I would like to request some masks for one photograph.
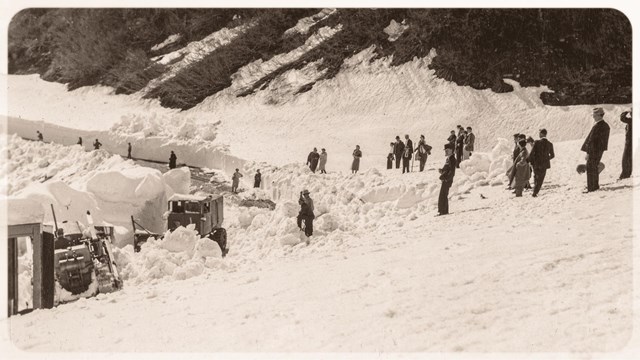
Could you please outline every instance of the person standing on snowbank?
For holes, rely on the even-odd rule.
[[[302,225],[304,221],[304,228],[305,234],[308,238],[313,235],[313,221],[315,217],[314,212],[314,206],[313,201],[310,197],[310,194],[308,190],[305,190],[301,192],[299,200],[299,205],[301,206],[300,211],[297,218],[297,224],[301,231],[303,229]]]
[[[321,174],[326,174],[326,170],[325,167],[328,159],[328,155],[324,147],[323,149],[322,147],[321,152],[319,158],[319,169]]]
[[[456,167],[459,168],[459,166],[463,159],[463,151],[465,138],[464,137],[464,129],[461,125],[457,125],[458,131],[458,136],[456,140],[455,152],[456,156]]]
[[[237,192],[239,185],[240,178],[244,176],[238,171],[240,170],[236,168],[234,173],[232,176],[232,186],[231,190],[233,193],[237,193]]]
[[[319,157],[320,157],[317,151],[317,148],[313,148],[313,151],[309,153],[306,165],[307,164],[313,173],[315,173],[318,163]]]
[[[527,161],[529,155],[526,146],[527,142],[523,139],[520,139],[518,144],[520,148],[520,151],[516,159],[514,164],[515,170],[515,190],[514,192],[516,197],[522,197],[522,194],[525,183],[529,181],[530,175],[530,169],[529,165]]]
[[[532,196],[537,197],[543,183],[547,171],[550,167],[550,161],[555,157],[553,145],[551,142],[546,139],[547,133],[547,129],[540,129],[539,134],[540,140],[535,141],[529,155],[529,161],[533,169],[534,179],[534,186]]]
[[[465,159],[468,159],[472,154],[474,150],[475,138],[475,134],[473,134],[472,129],[471,127],[467,127],[466,130],[466,134],[464,144],[464,150],[466,150],[466,154]]]
[[[37,140],[39,141],[43,141],[43,135],[40,131],[36,131],[37,133]]]
[[[401,141],[399,136],[396,136],[396,141],[394,145],[395,146],[394,151],[396,163],[396,169],[400,169],[400,163],[402,156],[403,155],[405,146],[403,142]]]
[[[169,168],[172,169],[176,168],[177,157],[174,152],[175,151],[171,151],[170,155],[169,164]]]
[[[420,135],[420,139],[417,147],[415,151],[417,153],[416,157],[419,161],[420,166],[419,171],[421,172],[424,170],[425,164],[432,148],[432,147],[427,144],[426,143],[424,135]]]
[[[620,116],[620,121],[626,124],[625,129],[625,144],[623,152],[622,163],[622,171],[618,179],[618,180],[625,179],[630,177],[632,173],[632,139],[633,135],[632,128],[632,114],[628,111],[624,111]]]
[[[587,188],[584,193],[592,192],[599,189],[599,177],[598,166],[603,154],[608,148],[608,143],[610,131],[609,125],[604,120],[603,118],[605,111],[600,107],[593,109],[594,124],[580,150],[586,152]]]
[[[412,157],[414,150],[412,141],[410,139],[408,133],[405,137],[406,141],[402,158],[403,162],[403,169],[402,173],[404,174],[405,172],[409,173],[410,171],[410,165]]]
[[[451,145],[454,146],[455,149],[455,143],[457,138],[455,132],[455,130],[451,130],[451,134],[450,135],[447,139],[448,143],[453,144]]]
[[[102,145],[97,138],[96,139],[93,144],[94,148],[94,150],[99,150]]]
[[[438,201],[438,216],[449,214],[448,198],[449,190],[452,185],[456,167],[457,161],[453,153],[455,148],[450,143],[444,144],[444,148],[446,159],[445,164],[443,168],[439,170],[440,175],[439,179],[442,181]]]
[[[261,180],[261,174],[259,169],[257,169],[254,178],[254,188],[260,188]]]
[[[362,156],[362,153],[358,144],[352,154],[353,158],[352,167],[351,166],[352,174],[356,174],[359,170],[360,160]]]
[[[387,158],[387,169],[392,169],[393,166],[394,154],[395,147],[394,142],[391,142],[389,152]]]
[[[130,142],[128,144],[128,152],[127,159],[132,159],[132,155],[131,154],[132,150],[132,146]]]
[[[77,145],[83,146],[81,145],[83,144],[82,137],[79,137],[77,143]]]

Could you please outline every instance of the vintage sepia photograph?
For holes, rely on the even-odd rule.
[[[626,12],[615,8],[439,8],[345,7],[180,7],[23,7],[7,16],[2,133],[0,137],[2,232],[3,347],[7,358],[136,357],[152,353],[197,353],[206,358],[381,358],[501,357],[513,353],[538,358],[632,358],[640,352],[634,341],[634,190],[640,183],[637,173],[638,143],[632,132],[632,25]]]

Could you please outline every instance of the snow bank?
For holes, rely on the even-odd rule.
[[[0,199],[0,206],[6,207],[8,215],[7,225],[12,225],[31,224],[42,223],[44,218],[44,212],[40,203],[30,199],[11,197],[7,198],[2,196]]]
[[[181,168],[172,169],[162,175],[166,184],[176,193],[183,194],[188,194],[190,190],[191,182],[191,175],[190,171],[188,167],[179,167]]]
[[[143,283],[156,279],[162,279],[183,280],[201,275],[207,269],[224,269],[231,265],[221,262],[221,251],[217,243],[207,238],[200,238],[193,223],[185,227],[179,227],[172,232],[166,232],[162,240],[156,240],[152,238],[143,244],[139,253],[134,253],[132,245],[128,245],[123,248],[118,248],[113,251],[122,276],[125,281],[135,284]]]

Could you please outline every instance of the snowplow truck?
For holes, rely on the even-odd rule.
[[[221,227],[223,220],[223,196],[204,196],[180,194],[174,194],[168,201],[168,211],[166,215],[167,221],[167,230],[172,231],[181,226],[185,227],[191,224],[195,224],[195,230],[203,237],[207,237],[216,242],[220,247],[223,258],[228,252],[226,230]],[[134,247],[135,251],[140,251],[140,246],[150,237],[161,238],[161,236],[147,231],[132,218],[134,230]]]
[[[86,292],[94,281],[97,283],[97,289],[87,296],[92,296],[98,293],[107,293],[122,289],[123,283],[119,275],[112,250],[113,226],[94,226],[88,213],[89,223],[88,228],[76,221],[65,221],[58,225],[54,219],[54,225],[44,225],[43,236],[49,236],[54,238],[54,263],[55,277],[62,288],[75,295]]]

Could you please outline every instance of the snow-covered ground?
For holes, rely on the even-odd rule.
[[[98,87],[69,92],[33,77],[9,77],[9,133],[32,138],[38,128],[55,144],[28,142],[12,136],[2,147],[11,155],[2,173],[8,178],[8,195],[53,201],[71,217],[89,205],[96,220],[117,223],[127,212],[159,207],[169,193],[189,189],[180,172],[167,176],[120,158],[129,140],[134,144],[134,154],[154,161],[168,158],[169,149],[176,149],[180,162],[221,170],[224,180],[236,166],[244,173],[240,194],[225,196],[225,218],[230,250],[226,259],[187,228],[164,241],[151,241],[137,254],[127,245],[115,252],[125,280],[124,290],[10,318],[9,338],[20,349],[28,351],[198,351],[399,352],[607,352],[623,350],[632,336],[634,306],[633,281],[633,190],[640,177],[617,182],[624,139],[617,115],[630,106],[604,105],[612,133],[601,176],[602,192],[581,194],[587,180],[574,169],[585,158],[579,147],[592,123],[590,106],[548,107],[537,98],[542,88],[519,88],[504,95],[457,86],[435,78],[425,58],[391,69],[387,58],[370,63],[371,49],[350,59],[335,79],[318,82],[312,90],[295,98],[277,96],[291,93],[290,83],[300,84],[294,73],[283,74],[267,88],[241,99],[225,92],[212,96],[195,108],[179,114],[133,97],[116,96]],[[507,140],[515,131],[535,135],[539,127],[546,127],[557,151],[539,197],[516,197],[504,189],[511,145]],[[444,163],[442,144],[456,124],[473,127],[479,141],[476,153],[461,165],[450,193],[451,216],[434,217],[439,186],[437,169]],[[434,148],[424,173],[405,174],[384,168],[388,143],[402,134],[425,135]],[[316,207],[315,232],[308,247],[295,224],[298,193],[309,188]],[[329,151],[328,175],[312,174],[303,164],[313,145]],[[348,175],[351,150],[358,143],[365,154],[360,174]],[[87,152],[74,144],[78,136],[100,137],[104,150]],[[275,210],[243,206],[246,200],[274,200]],[[256,168],[263,170],[263,188],[250,189]],[[52,100],[26,106],[26,93]],[[94,121],[81,115],[103,102]],[[63,201],[72,194],[78,205]],[[243,83],[242,71],[234,81]],[[162,222],[159,214],[148,219]]]

